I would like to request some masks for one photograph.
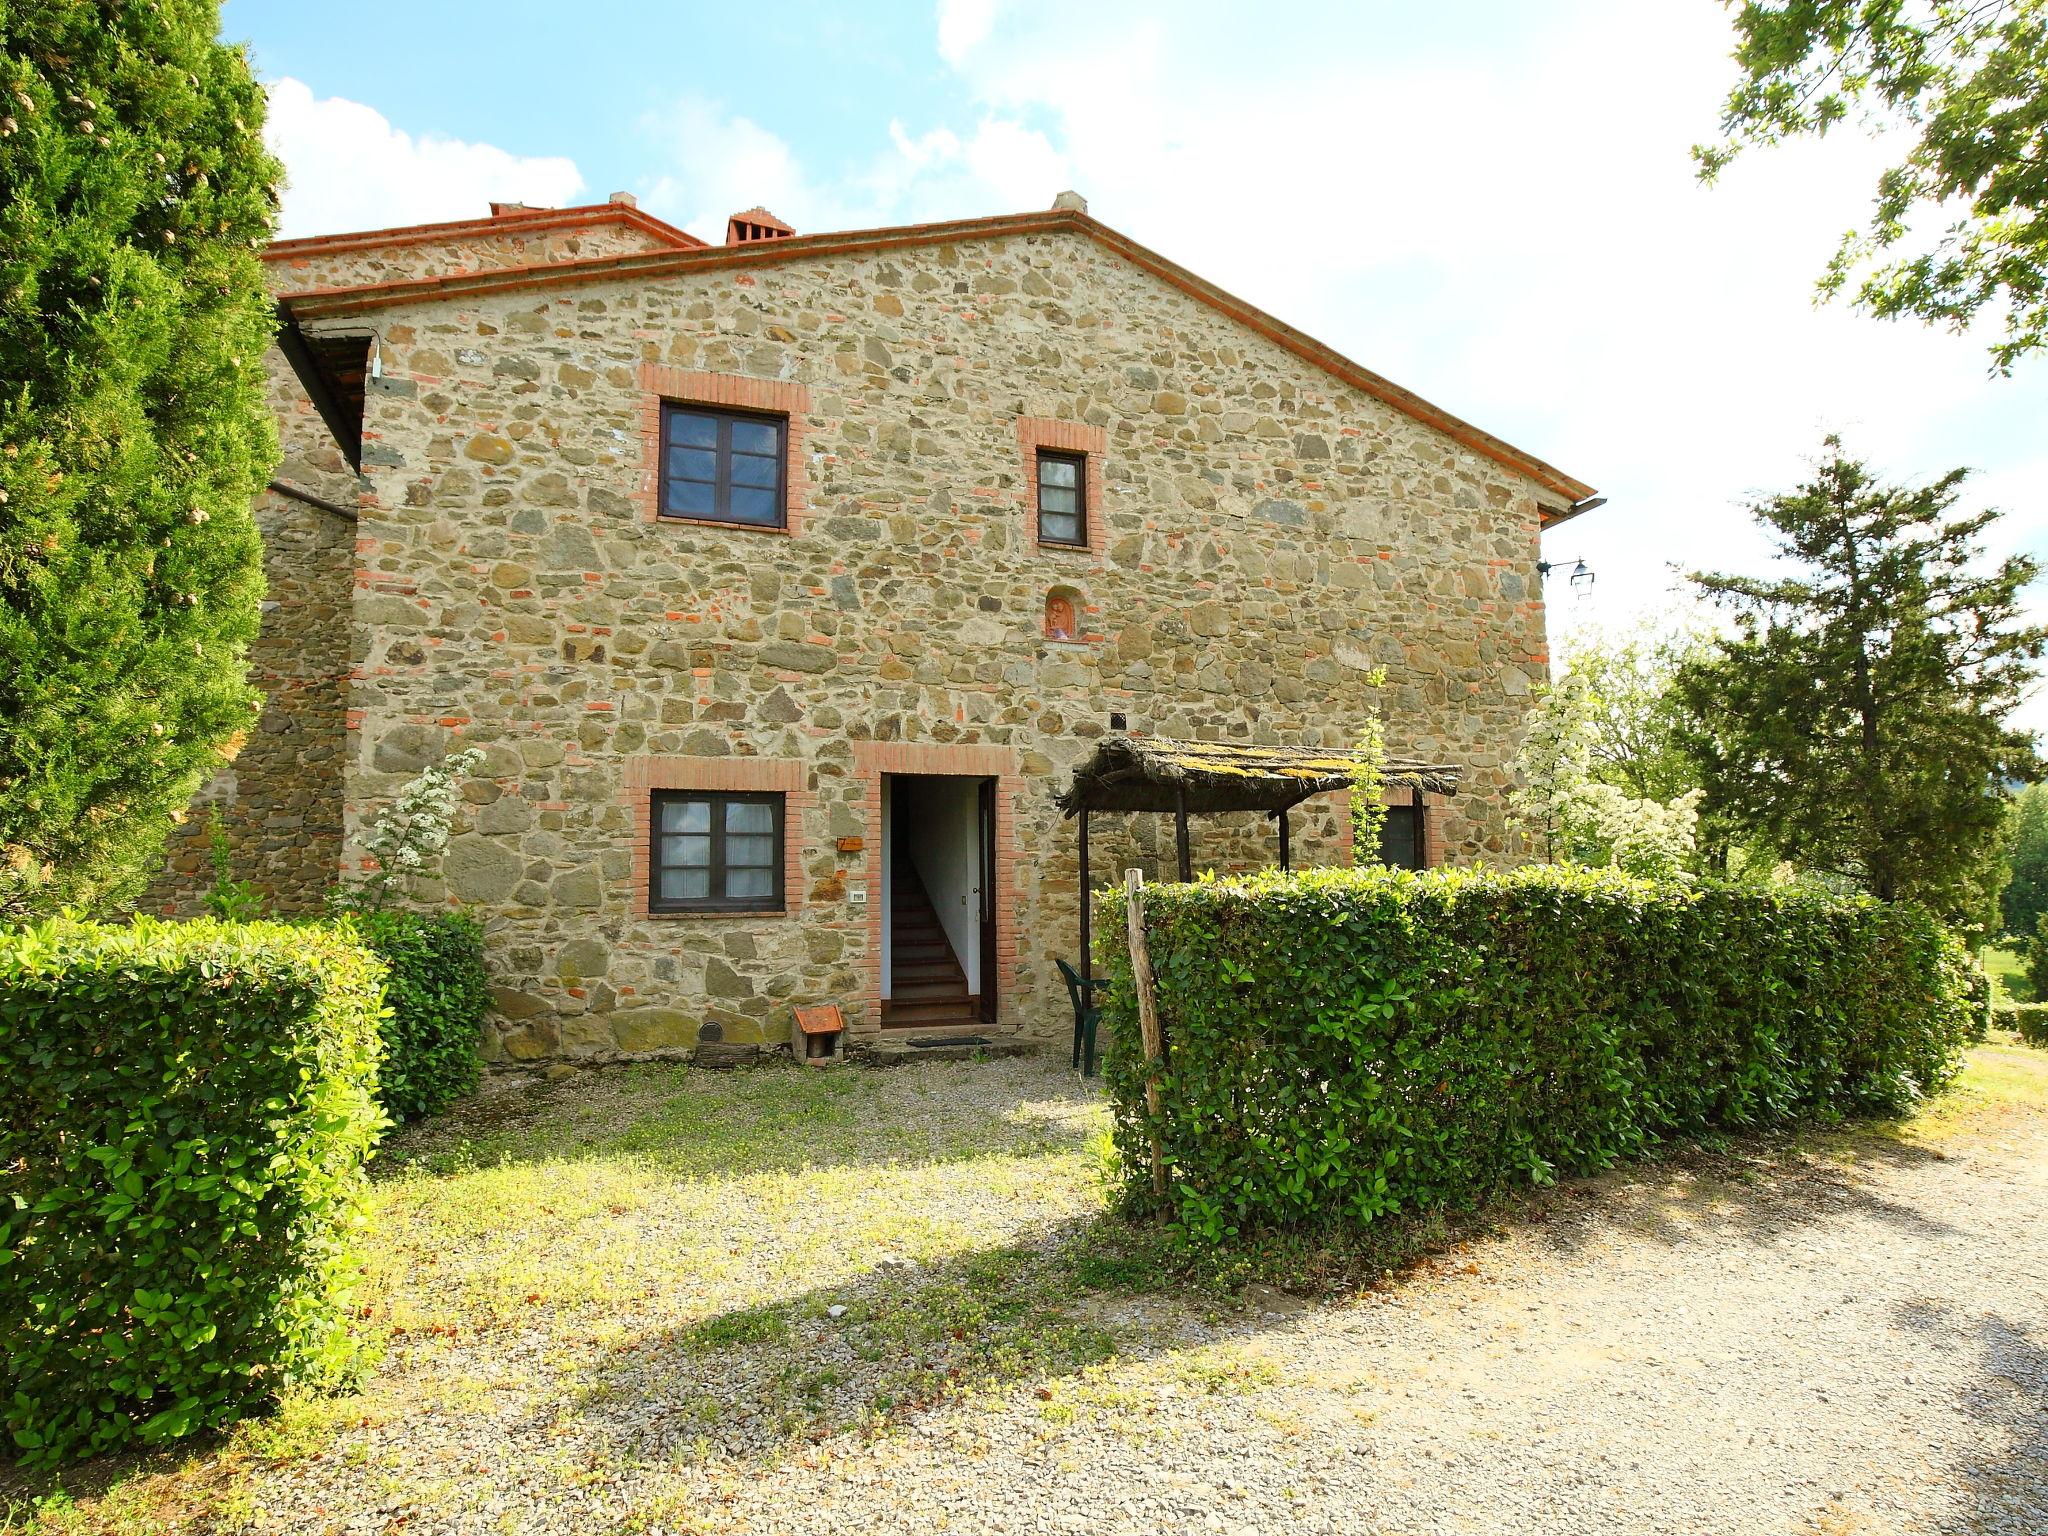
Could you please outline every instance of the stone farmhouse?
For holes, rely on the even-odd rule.
[[[1093,219],[1071,192],[1046,212],[809,236],[754,208],[712,246],[641,212],[630,197],[560,210],[493,204],[489,218],[276,243],[266,254],[281,321],[270,369],[285,458],[259,509],[270,575],[265,627],[251,660],[267,705],[245,748],[207,793],[229,833],[235,870],[285,911],[313,909],[341,873],[362,868],[359,831],[420,768],[465,745],[485,750],[438,875],[415,894],[483,917],[497,989],[492,1059],[605,1058],[790,1041],[795,1007],[837,1003],[855,1045],[937,1038],[1060,1039],[1072,1020],[1056,959],[1076,960],[1080,883],[1073,826],[1054,802],[1101,743],[1118,737],[1342,749],[1377,705],[1394,754],[1450,768],[1449,789],[1394,793],[1383,858],[1416,864],[1513,858],[1502,798],[1531,694],[1548,669],[1538,536],[1594,501],[1590,487],[1432,405]],[[1174,873],[1173,826],[1136,815],[1096,817],[1094,878]],[[1192,831],[1194,865],[1236,870],[1275,862],[1271,817],[1204,817]],[[185,826],[146,905],[191,912],[209,881],[203,813]],[[1352,858],[1342,793],[1304,802],[1291,831],[1296,865]]]

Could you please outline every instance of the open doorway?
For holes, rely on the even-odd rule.
[[[945,1028],[991,1024],[996,1020],[997,942],[993,883],[996,780],[971,776],[887,774],[882,783],[883,876],[882,915],[883,1022],[885,1027]]]

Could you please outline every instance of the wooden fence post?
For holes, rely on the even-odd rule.
[[[1141,870],[1133,868],[1126,871],[1127,927],[1142,1044],[1149,1067],[1145,1087],[1152,1158],[1152,1179],[1155,1195],[1163,1199],[1166,1192],[1166,1169],[1162,1143],[1158,1129],[1162,1108],[1157,1069],[1163,1054],[1156,1002],[1156,982],[1149,957],[1144,926]]]

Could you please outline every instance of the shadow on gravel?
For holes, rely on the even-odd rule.
[[[978,1390],[1032,1379],[1047,1384],[1105,1362],[1143,1357],[1224,1336],[1223,1315],[1241,1307],[1172,1275],[1163,1233],[1100,1216],[1058,1224],[1034,1242],[986,1249],[936,1263],[885,1266],[848,1281],[634,1338],[614,1351],[570,1412],[579,1424],[633,1456],[693,1459],[709,1453],[746,1460],[769,1458],[839,1431],[881,1430]]]
[[[1930,1237],[1951,1229],[1870,1187],[1882,1172],[1936,1155],[1903,1144],[1858,1138],[1860,1168],[1813,1156],[1789,1137],[1749,1140],[1731,1152],[1688,1151],[1667,1160],[1516,1196],[1464,1217],[1420,1216],[1341,1235],[1272,1235],[1226,1257],[1189,1257],[1158,1227],[1102,1216],[1060,1224],[1032,1243],[988,1249],[930,1265],[897,1264],[830,1286],[628,1340],[601,1365],[565,1417],[629,1455],[661,1459],[719,1456],[760,1464],[843,1430],[882,1432],[977,1391],[1035,1382],[1042,1398],[1067,1397],[1092,1365],[1153,1359],[1195,1391],[1231,1390],[1227,1357],[1204,1347],[1287,1330],[1324,1308],[1356,1302],[1366,1291],[1398,1294],[1480,1271],[1459,1251],[1470,1239],[1512,1228],[1534,1229],[1566,1253],[1622,1230],[1672,1243],[1773,1240],[1813,1223],[1851,1213],[1869,1214]],[[535,1426],[559,1428],[562,1415]]]
[[[1940,1349],[1977,1353],[1979,1370],[1961,1395],[1961,1406],[1987,1428],[1982,1453],[1955,1465],[1951,1475],[1956,1485],[1968,1490],[1974,1511],[1967,1530],[2030,1536],[2048,1529],[2048,1350],[2030,1329],[1995,1314],[1960,1315],[1945,1301],[1923,1300],[1898,1307],[1896,1325],[1924,1335]]]
[[[1560,1188],[1546,1229],[1557,1245],[1568,1252],[1619,1224],[1634,1234],[1676,1246],[1711,1239],[1769,1243],[1827,1217],[1861,1214],[1925,1238],[1955,1236],[1955,1228],[1915,1206],[1890,1198],[1879,1190],[1884,1175],[1942,1159],[1941,1152],[1886,1138],[1848,1132],[1829,1137],[1833,1152],[1816,1152],[1794,1134],[1776,1133],[1735,1142],[1718,1150],[1683,1148],[1657,1163],[1628,1166]]]

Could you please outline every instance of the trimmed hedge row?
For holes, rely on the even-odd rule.
[[[481,1069],[480,1047],[490,996],[480,924],[468,914],[389,909],[352,913],[343,920],[350,931],[382,960],[389,972],[378,1093],[381,1104],[395,1119],[410,1120],[437,1113],[475,1088]]]
[[[334,928],[202,921],[106,927],[61,920],[0,934],[0,1425],[33,1461],[167,1439],[233,1421],[292,1381],[327,1376],[346,1356],[342,1309],[351,1239],[363,1220],[364,1162],[386,1120],[374,1100],[383,966]]]
[[[1106,1068],[1129,1199],[1148,1203],[1151,1132],[1165,1145],[1172,1215],[1192,1240],[1221,1243],[1246,1227],[1369,1220],[1410,1208],[1468,1204],[1502,1186],[1602,1168],[1670,1138],[1708,1130],[1901,1109],[1950,1078],[1982,1009],[1972,1010],[1970,957],[1937,922],[1915,909],[1802,893],[1641,881],[1605,871],[1543,866],[1510,872],[1320,871],[1146,888],[1148,940],[1168,1050],[1159,1123],[1147,1119],[1128,952],[1106,943],[1112,1044]],[[1098,933],[1124,933],[1121,890],[1104,893]]]
[[[2025,1003],[2003,1002],[1993,1006],[1991,1016],[1994,1025],[2014,1030],[2029,1044],[2048,1045],[2048,1003]]]

